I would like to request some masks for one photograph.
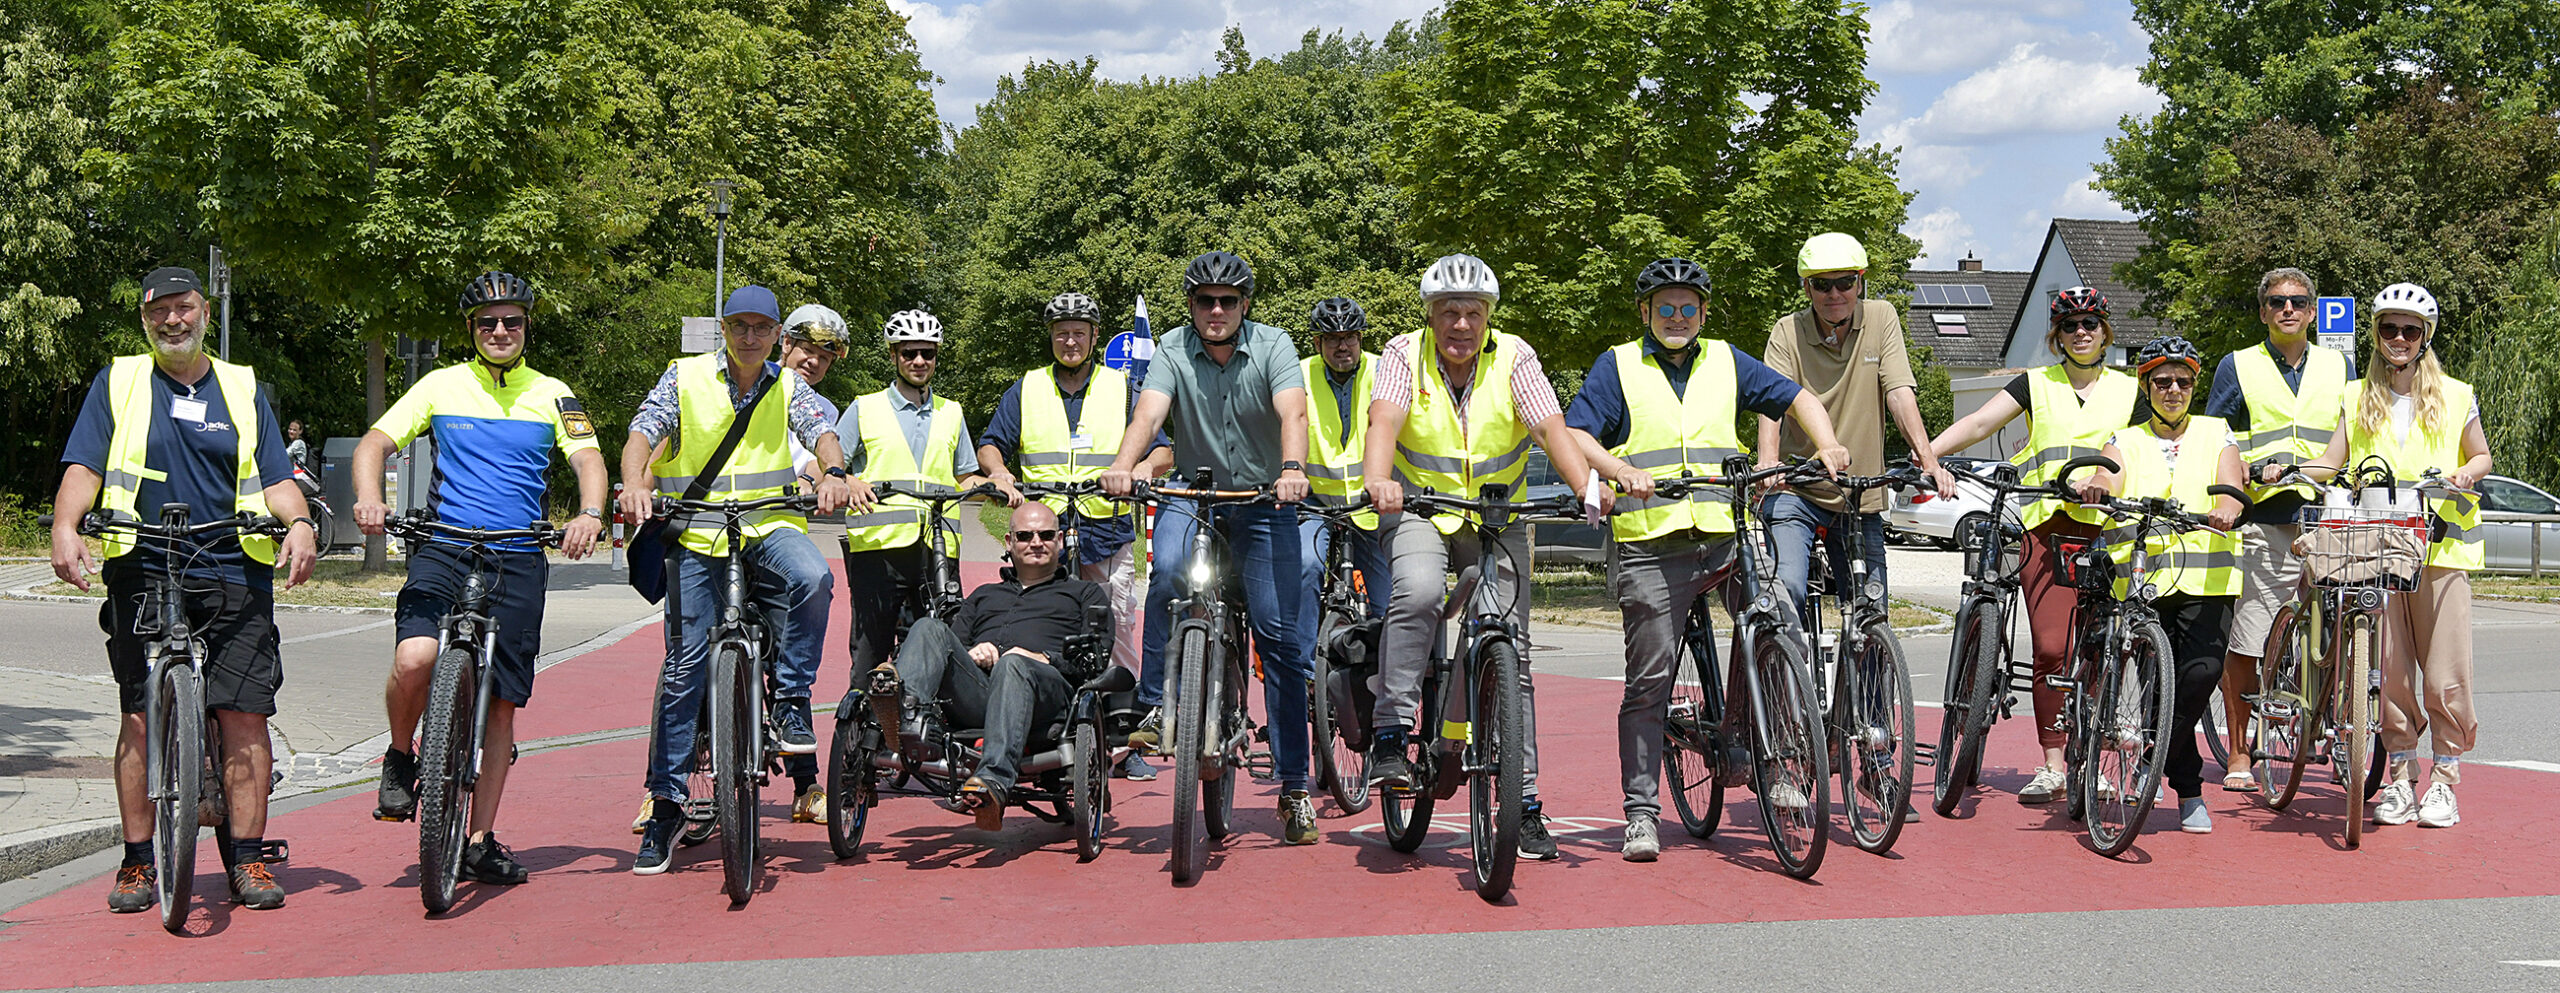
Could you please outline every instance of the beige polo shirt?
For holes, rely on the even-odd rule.
[[[1897,388],[1916,388],[1900,320],[1891,302],[1864,299],[1838,341],[1825,343],[1819,323],[1808,308],[1778,320],[1769,334],[1764,363],[1814,393],[1830,417],[1837,437],[1850,454],[1852,474],[1873,475],[1884,472],[1885,395]],[[1813,455],[1814,445],[1792,418],[1781,419],[1781,452],[1790,458]],[[1798,488],[1818,505],[1835,512],[1845,509],[1845,499],[1836,488],[1823,484]],[[1875,489],[1863,494],[1861,512],[1881,512],[1887,506],[1887,490]]]

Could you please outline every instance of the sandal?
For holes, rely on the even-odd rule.
[[[2222,781],[2222,787],[2226,792],[2249,793],[2259,792],[2260,787],[2253,772],[2248,770],[2228,771]]]

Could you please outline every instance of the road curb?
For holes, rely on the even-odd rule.
[[[118,818],[109,817],[34,828],[0,837],[0,881],[19,879],[114,846],[120,840],[121,828]]]

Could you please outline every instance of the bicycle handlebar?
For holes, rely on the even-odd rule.
[[[1240,490],[1162,486],[1133,481],[1129,499],[1151,502],[1167,497],[1189,499],[1211,504],[1254,504],[1275,502],[1275,495],[1269,487]]]
[[[917,489],[921,484],[894,481],[870,483],[875,499],[890,496],[904,497],[921,501],[934,505],[937,509],[944,504],[957,503],[988,496],[1000,495],[1001,491],[993,483],[983,483],[966,489],[943,492],[928,492]]]
[[[1484,515],[1497,513],[1514,517],[1557,516],[1578,516],[1579,501],[1569,494],[1537,500],[1524,501],[1469,499],[1440,493],[1428,488],[1422,488],[1406,495],[1405,502],[1410,509],[1427,516],[1436,510],[1466,512]]]
[[[433,537],[455,538],[476,545],[492,544],[509,541],[530,540],[546,547],[558,548],[565,531],[557,525],[547,521],[535,521],[525,529],[492,529],[466,528],[441,522],[425,511],[419,510],[385,521],[385,532],[410,540],[422,540]]]
[[[816,497],[811,494],[786,494],[744,501],[728,500],[692,500],[679,497],[660,496],[654,499],[653,510],[655,516],[666,517],[677,511],[702,513],[737,514],[760,509],[785,508],[807,512],[816,508]]]
[[[76,527],[79,534],[95,537],[111,531],[125,532],[139,538],[166,541],[190,540],[205,535],[229,531],[256,533],[273,538],[283,538],[291,527],[277,518],[243,513],[177,528],[143,522],[137,518],[121,516],[102,509],[83,514]],[[51,513],[38,517],[39,526],[49,530],[56,519]]]

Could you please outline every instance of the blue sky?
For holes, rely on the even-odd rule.
[[[2128,0],[1878,0],[1872,4],[1868,73],[1881,87],[1860,123],[1862,141],[1902,147],[1901,183],[1916,194],[1905,231],[1922,240],[1924,256],[1914,267],[1946,270],[1971,251],[1993,269],[2028,269],[2051,217],[2121,218],[2130,216],[2086,184],[2122,114],[2149,114],[2160,101],[2136,76],[2147,54],[2148,36],[2132,23]],[[1252,50],[1265,56],[1290,48],[1311,27],[1380,36],[1397,20],[1417,18],[1438,4],[1433,0],[888,0],[910,23],[926,68],[941,77],[936,100],[946,122],[965,126],[999,79],[1034,59],[1096,57],[1101,74],[1113,78],[1194,74],[1212,67],[1224,27],[1240,25]]]

